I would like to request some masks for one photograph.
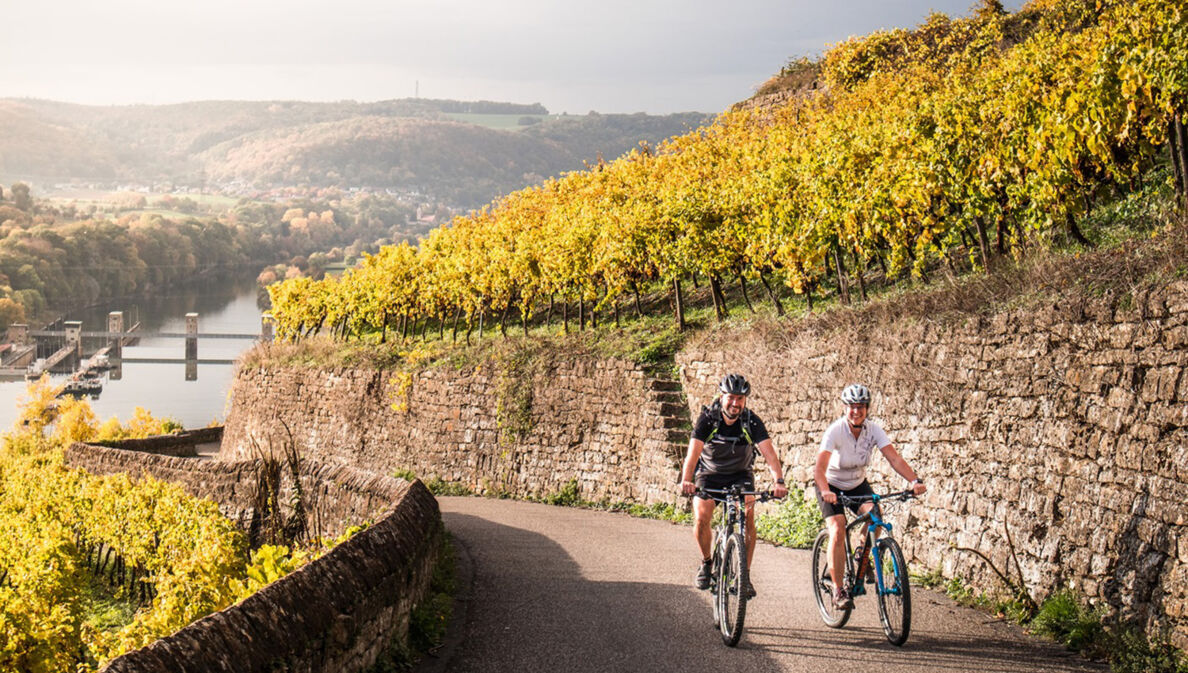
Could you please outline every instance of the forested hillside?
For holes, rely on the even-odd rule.
[[[315,273],[327,263],[352,258],[385,242],[414,240],[425,233],[426,225],[414,219],[414,208],[390,196],[364,193],[344,194],[330,189],[318,196],[278,202],[242,201],[219,207],[203,206],[192,198],[167,196],[151,203],[141,194],[123,194],[108,210],[51,203],[20,182],[5,190],[0,187],[0,331],[13,322],[33,321],[55,310],[87,305],[101,299],[157,292],[171,285],[192,283],[211,273],[256,273],[262,267],[280,262],[283,277],[287,266]]]
[[[474,207],[501,194],[583,166],[600,155],[613,159],[644,141],[653,143],[700,125],[708,116],[695,113],[657,117],[642,115],[590,115],[576,118],[550,117],[541,105],[411,99],[363,103],[252,102],[212,101],[159,106],[85,106],[47,101],[0,99],[0,179],[47,185],[58,183],[164,183],[217,190],[231,183],[257,189],[292,186],[390,189],[424,194],[463,207]],[[497,129],[453,120],[461,116],[504,116],[522,122],[526,131]]]

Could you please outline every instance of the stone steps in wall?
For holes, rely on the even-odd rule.
[[[672,459],[674,468],[679,468],[686,452],[692,427],[692,422],[682,384],[677,380],[670,378],[654,378],[649,383],[651,401],[659,403],[658,412],[661,418],[668,446],[667,452]]]
[[[666,429],[681,429],[687,431],[692,431],[692,423],[686,418],[663,417],[663,423],[662,427]]]
[[[682,406],[686,406],[686,398],[682,392],[654,392],[651,396],[652,399],[656,401],[668,403],[679,404]]]
[[[670,402],[662,402],[660,406],[660,414],[666,417],[688,419],[689,415],[687,407],[683,404]]]

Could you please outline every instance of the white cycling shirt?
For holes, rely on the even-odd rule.
[[[861,484],[865,478],[865,471],[876,449],[881,449],[892,444],[882,428],[875,422],[867,420],[857,438],[852,434],[846,417],[842,416],[830,425],[823,435],[821,443],[821,451],[828,451],[831,455],[826,471],[826,479],[830,485],[845,490],[854,488]]]

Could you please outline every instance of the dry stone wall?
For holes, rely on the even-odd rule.
[[[478,492],[540,497],[558,492],[575,479],[584,499],[648,503],[676,501],[675,473],[687,435],[688,416],[674,382],[655,378],[636,365],[622,360],[577,357],[516,378],[493,365],[461,371],[445,367],[425,370],[408,379],[398,372],[366,370],[318,371],[294,368],[271,368],[240,372],[232,386],[232,402],[219,459],[230,461],[284,447],[291,437],[301,454],[387,474],[399,469],[461,485]]]
[[[818,325],[780,332],[736,332],[710,337],[686,347],[677,357],[691,409],[707,400],[723,371],[737,371],[755,379],[750,405],[764,418],[791,477],[807,485],[822,430],[842,412],[837,396],[844,384],[861,380],[875,389],[872,416],[881,422],[896,446],[926,480],[931,492],[895,520],[907,526],[897,531],[916,571],[940,568],[946,576],[968,576],[979,589],[994,589],[997,580],[970,548],[986,555],[1004,572],[1015,573],[1012,546],[1027,587],[1040,596],[1067,586],[1153,627],[1172,626],[1179,646],[1188,644],[1188,330],[1188,283],[1178,282],[1122,303],[1105,298],[955,321],[917,317],[853,324],[835,332]],[[897,490],[905,484],[877,455],[871,481]]]
[[[305,460],[300,469],[303,497],[311,498],[327,536],[340,534],[347,526],[375,522],[322,557],[233,606],[195,622],[175,634],[111,661],[104,673],[244,672],[298,671],[333,673],[367,671],[395,642],[407,639],[411,612],[426,594],[441,547],[442,526],[436,501],[421,482],[412,483],[339,465],[323,465]],[[66,464],[100,474],[123,472],[136,476],[148,475],[180,484],[193,495],[211,498],[242,524],[251,521],[258,462],[221,463],[79,444],[67,450]]]

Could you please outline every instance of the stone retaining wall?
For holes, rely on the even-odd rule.
[[[407,640],[411,610],[425,597],[439,553],[443,531],[436,501],[422,483],[376,475],[339,465],[321,465],[307,461],[300,467],[305,496],[316,500],[326,536],[339,535],[348,525],[375,522],[325,555],[228,609],[208,616],[151,645],[115,659],[103,670],[108,673],[243,672],[299,671],[331,673],[365,671],[397,641]],[[119,472],[153,476],[178,483],[192,494],[217,500],[223,510],[238,514],[238,521],[249,521],[258,463],[225,464],[76,444],[67,451],[67,463],[100,474]]]
[[[283,368],[240,372],[235,380],[220,460],[234,460],[287,445],[290,433],[300,453],[389,475],[398,469],[411,470],[424,479],[437,478],[483,493],[504,493],[522,497],[554,494],[575,479],[585,499],[640,502],[673,502],[675,472],[688,431],[675,426],[688,423],[668,417],[662,384],[637,365],[619,360],[580,358],[569,362],[554,362],[522,380],[508,380],[491,366],[462,371],[445,368],[424,370],[408,380],[393,372],[354,370],[321,371]]]
[[[708,399],[723,371],[739,371],[755,381],[751,404],[765,420],[791,477],[808,485],[821,432],[842,411],[836,396],[847,382],[862,381],[876,392],[872,413],[931,489],[923,500],[911,505],[907,526],[896,531],[917,572],[940,568],[946,576],[971,577],[977,589],[995,589],[998,581],[968,548],[987,554],[1002,571],[1014,573],[1011,540],[1027,586],[1038,596],[1068,586],[1150,625],[1173,625],[1178,645],[1188,644],[1188,396],[1188,283],[1179,282],[1136,299],[1124,309],[1105,299],[969,319],[961,322],[906,318],[874,324],[860,320],[836,332],[820,326],[781,332],[724,333],[688,346],[677,358],[691,409]],[[905,484],[876,456],[873,480],[898,490]]]

